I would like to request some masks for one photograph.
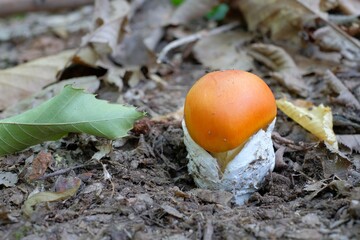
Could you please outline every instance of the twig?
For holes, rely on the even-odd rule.
[[[91,166],[98,165],[96,164],[84,164],[76,166],[75,166],[59,170],[42,176],[36,179],[37,180],[42,180],[52,177],[64,174],[71,171],[72,170],[74,170],[80,168]]]
[[[309,11],[317,16],[323,21],[327,24],[337,32],[341,35],[347,40],[350,42],[356,47],[360,49],[360,42],[356,41],[355,39],[350,36],[340,28],[338,26],[324,18],[324,17],[320,15],[315,11],[305,4],[299,0],[296,0],[296,2],[303,6],[305,8]]]
[[[181,38],[171,42],[163,48],[159,54],[158,53],[157,63],[162,63],[166,62],[166,55],[167,55],[169,51],[180,46],[193,42],[202,38],[208,36],[219,34],[230,30],[240,25],[240,23],[238,22],[234,22],[209,30],[203,30],[194,34]]]

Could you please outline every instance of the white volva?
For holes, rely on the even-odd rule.
[[[245,203],[251,195],[259,189],[266,175],[273,171],[275,164],[275,156],[271,136],[275,123],[275,118],[266,131],[260,130],[250,138],[243,148],[228,164],[222,174],[216,159],[209,153],[193,141],[189,134],[184,121],[181,123],[184,131],[184,142],[187,148],[189,161],[188,166],[188,170],[198,187],[203,188],[217,190],[219,189],[233,192],[235,198],[236,204],[241,205]]]

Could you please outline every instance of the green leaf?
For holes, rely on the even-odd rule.
[[[208,20],[219,21],[220,21],[224,19],[229,10],[229,6],[226,4],[223,3],[216,6],[207,14],[206,13],[206,17]]]
[[[183,0],[170,0],[171,3],[175,6],[179,6],[185,1]]]
[[[128,107],[116,104],[111,104],[106,101],[96,99],[94,95],[86,93],[81,89],[75,89],[67,85],[61,93],[48,101],[35,108],[16,116],[9,118],[0,121],[0,156],[22,150],[30,146],[38,144],[45,141],[58,139],[71,132],[80,133],[85,133],[110,139],[114,139],[126,136],[128,131],[133,127],[133,123],[144,116],[144,113],[139,112],[133,107]]]

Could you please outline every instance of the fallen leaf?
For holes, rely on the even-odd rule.
[[[0,70],[0,111],[8,107],[25,98],[26,98],[39,91],[45,86],[56,81],[56,76],[74,57],[77,51],[73,50],[68,50],[52,56],[42,58],[8,69]],[[83,48],[76,56],[76,58],[87,64],[93,65],[98,58],[90,48]]]
[[[337,101],[344,104],[344,105],[349,106],[355,107],[356,109],[360,109],[360,103],[350,91],[330,70],[326,70],[324,74],[324,79],[329,82],[330,87],[338,94]]]
[[[333,131],[333,121],[331,109],[332,108],[326,107],[323,105],[315,106],[314,107],[312,103],[303,101],[297,101],[298,106],[284,99],[275,100],[279,109],[292,119],[321,140],[326,142],[331,145],[334,149],[338,150],[338,145],[335,134]],[[298,105],[302,104],[302,106]]]
[[[75,88],[80,88],[85,90],[86,92],[93,93],[99,88],[100,84],[100,80],[95,76],[85,76],[87,77],[82,77],[65,80],[58,82],[49,86],[27,98],[22,100],[15,104],[7,108],[2,112],[0,114],[1,119],[13,116],[36,107],[53,97],[59,94],[63,89],[67,85],[71,85]]]
[[[82,42],[82,46],[85,46],[90,43],[94,47],[96,52],[102,55],[108,54],[114,52],[115,49],[125,32],[124,28],[127,23],[126,17],[130,10],[129,4],[124,0],[111,1],[107,0],[95,0],[95,7],[93,29],[90,33],[83,37]]]
[[[320,143],[307,151],[304,158],[304,162],[317,161],[315,162],[321,161],[322,172],[321,176],[322,176],[326,179],[335,176],[339,179],[345,180],[348,179],[349,171],[350,166],[353,164],[344,154],[325,143]],[[320,172],[315,170],[313,173]]]
[[[256,43],[251,45],[249,53],[254,59],[264,64],[272,70],[271,75],[272,77],[285,87],[301,96],[308,96],[308,90],[304,81],[302,78],[302,75],[296,64],[290,55],[281,47],[269,44]]]
[[[184,214],[180,213],[178,210],[171,206],[165,203],[161,205],[161,207],[166,213],[176,217],[182,219],[185,217]]]
[[[127,107],[116,104],[110,104],[105,101],[96,99],[94,95],[84,93],[82,89],[75,89],[70,86],[66,86],[60,94],[39,106],[22,114],[9,118],[0,121],[0,155],[3,155],[15,152],[44,141],[57,139],[71,132],[81,132],[111,139],[114,139],[126,136],[128,131],[133,127],[133,122],[143,116],[144,114],[136,111],[134,107]]]
[[[14,187],[18,180],[18,175],[13,173],[9,172],[0,171],[0,185],[4,185],[6,187]]]
[[[37,156],[33,159],[32,163],[31,172],[28,178],[30,179],[28,180],[35,180],[44,175],[48,167],[52,161],[53,159],[51,153],[41,151],[41,152],[37,154]]]
[[[296,1],[278,0],[264,1],[260,0],[237,0],[234,4],[239,8],[246,21],[249,30],[254,31],[258,30],[265,35],[270,34],[270,37],[274,40],[283,40],[289,43],[299,43],[300,39],[298,35],[303,26],[303,23],[310,19],[316,17],[302,6]],[[320,7],[319,0],[312,1],[313,9],[323,15],[325,14],[320,11]]]
[[[40,192],[35,194],[30,197],[24,202],[23,211],[25,215],[30,216],[31,216],[34,211],[33,207],[38,203],[47,202],[61,201],[71,197],[75,195],[81,184],[81,180],[80,179],[76,179],[76,184],[74,187],[62,192]]]
[[[193,48],[194,53],[197,60],[207,67],[213,70],[236,69],[246,70],[250,70],[254,68],[253,61],[252,57],[248,55],[247,49],[244,45],[252,40],[253,35],[245,32],[237,31],[232,31],[219,34],[205,37],[197,42]]]
[[[322,51],[329,52],[336,52],[340,53],[343,59],[341,61],[346,65],[354,67],[359,65],[360,59],[360,50],[358,46],[356,46],[343,36],[338,33],[332,28],[327,26],[315,30],[312,34],[312,38],[314,39],[316,45],[318,45]],[[354,41],[358,41],[355,38]]]
[[[169,0],[153,0],[151,1],[146,1],[138,7],[137,11],[130,18],[128,28],[129,30],[121,43],[120,43],[112,57],[117,63],[129,68],[133,69],[136,67],[146,66],[155,64],[156,58],[155,50],[159,42],[164,36],[164,27],[167,26],[173,12],[173,8]]]
[[[351,149],[349,150],[354,150],[359,153],[360,153],[360,134],[356,134],[352,135],[336,135],[337,139],[339,143],[344,145],[349,148]]]
[[[112,148],[112,144],[108,142],[109,143],[106,143],[96,147],[99,151],[94,154],[91,159],[97,160],[98,161],[102,159],[104,157],[111,152]]]

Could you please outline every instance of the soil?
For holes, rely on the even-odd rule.
[[[192,84],[208,70],[191,58],[176,69],[166,66],[158,71],[163,73],[166,84],[156,83],[146,78],[141,80],[133,90],[128,85],[122,92],[125,101],[149,113],[147,117],[137,122],[129,137],[112,142],[108,140],[80,134],[72,134],[60,140],[39,145],[17,154],[3,157],[0,163],[0,169],[4,171],[13,171],[24,177],[28,174],[28,162],[42,151],[50,152],[53,160],[47,173],[56,172],[62,169],[70,169],[67,172],[37,181],[28,181],[26,177],[20,178],[18,183],[11,187],[0,186],[0,239],[134,239],[138,240],[163,239],[171,240],[206,239],[360,239],[360,201],[359,173],[360,160],[355,153],[350,156],[352,163],[352,174],[347,172],[347,182],[336,175],[327,176],[324,172],[323,158],[331,156],[324,146],[317,142],[305,131],[279,111],[275,132],[283,137],[273,136],[275,151],[282,146],[288,146],[278,161],[275,170],[267,178],[263,186],[242,206],[235,206],[231,193],[197,188],[187,170],[187,152],[183,142],[183,133],[180,119],[175,115],[167,117],[159,117],[176,111],[183,105],[185,94]],[[25,216],[22,211],[24,202],[34,189],[52,191],[57,182],[74,177],[81,179],[81,186],[75,195],[66,200],[37,204],[31,217]],[[113,147],[102,159],[101,163],[90,159],[100,148],[109,144]],[[285,139],[293,139],[292,146],[286,145]],[[280,86],[270,82],[270,87],[274,90]],[[105,98],[114,99],[118,97],[104,94]],[[110,175],[111,179],[105,179],[106,173]],[[105,90],[99,93],[100,98]],[[73,169],[69,168],[82,165]]]

